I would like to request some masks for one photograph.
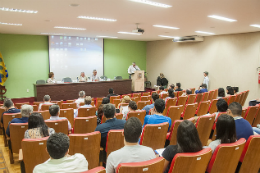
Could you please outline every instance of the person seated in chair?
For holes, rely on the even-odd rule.
[[[78,79],[80,83],[81,82],[87,82],[88,79],[86,75],[85,77],[85,73],[83,72],[82,71]]]
[[[78,107],[80,108],[90,108],[94,106],[91,105],[92,99],[90,96],[86,96],[84,100],[85,100],[85,105],[81,106]],[[78,109],[77,109],[74,114],[74,118],[78,117]]]
[[[173,89],[174,93],[175,91],[175,86],[176,85],[172,84],[167,88],[169,89]]]
[[[225,92],[224,88],[219,88],[218,91],[218,95],[217,99],[225,97]]]
[[[124,142],[125,146],[122,148],[111,153],[108,157],[106,167],[106,173],[115,173],[116,171],[117,166],[121,163],[137,162],[141,162],[150,160],[156,158],[155,154],[152,148],[141,145],[138,144],[138,142],[142,132],[142,125],[139,119],[135,117],[130,117],[132,118],[128,119],[124,126],[124,133],[123,131],[124,138]]]
[[[6,113],[19,113],[20,111],[20,109],[16,109],[14,105],[14,104],[10,98],[5,98],[4,101],[3,107],[7,110],[3,112],[1,116],[1,122],[3,125],[3,114]]]
[[[54,73],[52,72],[49,73],[49,78],[47,79],[47,83],[53,84],[57,82],[56,81],[54,77]]]
[[[207,87],[207,85],[206,84],[202,84],[200,88],[199,86],[199,89],[195,91],[195,94],[208,92]]]
[[[154,103],[158,98],[159,100],[159,95],[157,93],[153,93],[152,96],[152,104],[148,105],[147,105],[141,110],[145,110],[146,111],[146,115],[150,115],[149,114],[150,109],[154,108]]]
[[[119,95],[115,94],[113,88],[110,88],[108,92],[110,94],[106,95],[108,96],[106,97],[110,99],[110,96],[117,96]]]
[[[153,115],[146,115],[144,120],[144,124],[143,127],[147,124],[158,124],[166,122],[169,124],[168,132],[170,130],[171,124],[171,118],[167,117],[163,115],[163,112],[165,108],[165,101],[161,99],[157,99],[154,104],[154,108],[151,110],[151,114]]]
[[[59,105],[55,104],[51,105],[49,108],[49,112],[51,116],[50,119],[46,120],[48,121],[49,120],[53,121],[54,120],[59,120],[66,119],[67,121],[67,118],[65,117],[59,117],[60,113],[60,109]],[[68,130],[70,131],[71,129],[71,124],[68,120]]]
[[[167,94],[168,92],[164,90],[164,87],[162,86],[159,87],[159,91],[160,93],[159,94],[162,98],[163,94]]]
[[[11,123],[28,123],[28,119],[30,115],[33,111],[33,107],[30,105],[24,104],[26,105],[22,105],[21,110],[21,112],[22,118],[15,118],[10,121],[6,130],[7,137],[8,136],[10,136],[10,130],[9,128]]]
[[[83,172],[88,170],[88,162],[85,157],[84,155],[77,153],[73,155],[68,155],[69,151],[70,141],[69,137],[65,134],[61,133],[55,133],[48,138],[47,143],[47,151],[50,157],[48,160],[43,163],[38,165],[34,167],[33,173],[39,173],[64,172]]]
[[[229,86],[228,87],[227,85],[226,90],[227,95],[234,95],[234,91],[233,87]]]
[[[51,105],[55,103],[51,103],[51,99],[49,95],[45,95],[43,99],[44,103],[40,103],[38,109],[38,111],[42,111],[41,110],[42,105]]]
[[[168,99],[173,98],[175,97],[174,92],[174,90],[170,88],[169,90],[168,88],[168,92],[169,96],[165,98],[165,101],[166,103]]]
[[[182,89],[181,88],[181,83],[176,83],[175,92],[180,91],[184,90]]]
[[[182,95],[183,96],[187,96],[193,93],[192,92],[190,89],[186,89],[186,91],[185,89]]]
[[[228,103],[223,99],[219,99],[216,104],[217,108],[217,112],[215,112],[215,116],[216,114],[215,119],[216,119],[219,113],[227,112],[228,107]]]
[[[85,91],[80,91],[79,93],[79,97],[75,102],[77,105],[77,107],[80,107],[80,103],[84,103],[85,101]]]
[[[97,82],[101,80],[100,79],[97,75],[97,70],[95,69],[93,70],[93,74],[91,78],[91,79],[93,82]]]

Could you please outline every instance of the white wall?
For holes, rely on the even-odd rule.
[[[248,98],[245,104],[247,106],[249,100],[259,98],[260,84],[258,84],[258,76],[257,67],[260,67],[260,32],[253,33],[237,34],[204,37],[204,41],[195,43],[175,43],[170,40],[147,42],[147,66],[148,78],[152,83],[152,85],[156,84],[156,79],[162,71],[171,84],[172,83],[181,82],[183,89],[194,87],[197,88],[203,82],[203,71],[208,71],[210,80],[209,87],[210,90],[221,87],[225,88],[227,85],[238,86],[240,91],[250,90]]]

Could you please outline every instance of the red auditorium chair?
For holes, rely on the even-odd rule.
[[[211,115],[212,114],[216,112],[217,112],[217,108],[216,104],[218,100],[219,99],[215,99],[211,100],[211,101],[208,111]]]
[[[229,105],[235,101],[236,96],[235,95],[231,95],[229,98],[227,104],[228,102],[228,106]]]
[[[192,92],[193,95],[195,92],[195,88],[190,88],[190,89]]]
[[[214,89],[213,99],[217,99],[218,95],[218,89],[216,89],[215,91]]]
[[[17,109],[21,109],[21,106],[25,104],[28,104],[29,106],[29,102],[25,102],[21,103],[14,103],[14,105]]]
[[[210,92],[209,90],[208,99],[209,100],[211,101],[213,99],[215,90],[211,90]]]
[[[187,98],[187,96],[179,96],[177,102],[176,106],[182,105],[185,106]]]
[[[82,107],[78,109],[78,117],[87,117],[96,115],[96,107],[88,107],[90,108],[84,107]]]
[[[137,104],[137,108],[138,110],[142,110],[146,105],[150,105],[152,103],[149,101],[138,101]]]
[[[259,107],[260,106],[249,106],[244,117],[244,119],[246,119],[252,126],[255,117],[256,117]]]
[[[258,125],[256,124],[260,124],[260,107],[259,107],[258,111],[255,117],[255,119],[252,126],[255,127]]]
[[[100,166],[95,168],[94,168],[90,170],[83,172],[81,173],[106,173],[106,169],[104,167]]]
[[[196,111],[198,104],[196,103],[192,104],[188,104],[186,105],[182,114],[183,119],[186,120],[184,119],[189,119],[195,116]]]
[[[203,93],[203,95],[201,101],[207,101],[208,99],[209,94],[210,93],[207,92]]]
[[[191,104],[195,103],[196,95],[197,94],[192,94],[188,95],[188,97],[186,103],[187,104]]]
[[[61,106],[62,109],[66,109],[70,108],[77,109],[77,104],[75,103],[62,103]]]
[[[215,128],[216,130],[216,125],[218,117],[222,114],[226,114],[228,112],[219,112],[216,118],[215,117],[215,122],[214,122],[212,130],[214,131],[212,137],[213,142],[216,138],[216,132]]]
[[[201,101],[199,104],[199,105],[195,114],[198,116],[206,115],[208,112],[209,107],[210,105],[210,101]]]
[[[140,99],[140,101],[150,101],[150,97],[148,96],[141,96]]]
[[[105,149],[107,154],[105,155],[108,157],[110,153],[117,150],[122,148],[123,146],[124,148],[124,140],[123,131],[125,130],[110,130],[107,135],[106,149]]]
[[[200,103],[202,101],[203,93],[198,93],[200,94],[196,94],[196,97],[195,102]]]
[[[55,133],[59,133],[60,132],[66,134],[68,134],[68,120],[66,119],[61,119],[59,120],[46,120],[45,122],[47,126],[54,129],[55,131]]]
[[[139,111],[134,111],[128,112],[126,119],[127,120],[132,117],[136,117],[137,118],[141,121],[142,125],[144,124],[144,119],[146,115],[146,111],[145,110],[141,110]]]
[[[93,116],[89,117],[79,117],[75,118],[74,122],[74,126],[73,131],[75,134],[88,133],[94,132],[96,128],[97,124],[97,116]]]
[[[163,157],[159,157],[148,161],[141,162],[125,163],[120,163],[117,168],[116,173],[162,173],[163,171],[165,159]]]
[[[170,106],[167,113],[167,116],[171,118],[171,120],[172,124],[175,120],[180,120],[182,112],[183,112],[184,108],[184,106],[182,105],[178,106]]]
[[[209,148],[205,148],[198,152],[190,153],[180,153],[176,154],[172,161],[169,172],[167,173],[205,173],[206,170],[212,154],[212,150]]]
[[[175,98],[171,98],[167,99],[165,106],[165,110],[163,111],[163,115],[166,115],[168,111],[170,106],[175,106],[177,101],[177,100],[176,96]]]
[[[144,92],[143,91],[142,96],[149,96],[150,94],[150,92]]]
[[[214,152],[210,161],[207,169],[207,173],[234,173],[236,169],[243,150],[246,140],[243,138],[242,138],[237,141],[233,143],[226,144],[222,144],[218,145]]]
[[[66,109],[60,109],[60,113],[59,117],[66,117],[71,124],[74,124],[74,109],[70,108]]]

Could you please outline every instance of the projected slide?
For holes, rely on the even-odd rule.
[[[76,80],[78,76],[79,76],[81,72],[85,72],[85,76],[91,77],[93,70],[96,69],[98,77],[103,75],[103,38],[78,37],[74,36],[49,36],[49,54],[50,72],[54,72],[56,81],[61,81],[65,77],[69,77],[73,79],[71,80]]]

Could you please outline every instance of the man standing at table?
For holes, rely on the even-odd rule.
[[[131,79],[131,75],[135,73],[135,71],[140,70],[140,69],[136,64],[134,61],[130,67],[129,65],[128,71],[129,75],[129,79]]]
[[[97,75],[97,70],[95,69],[93,70],[92,81],[95,82],[96,82],[100,80],[98,76]]]

